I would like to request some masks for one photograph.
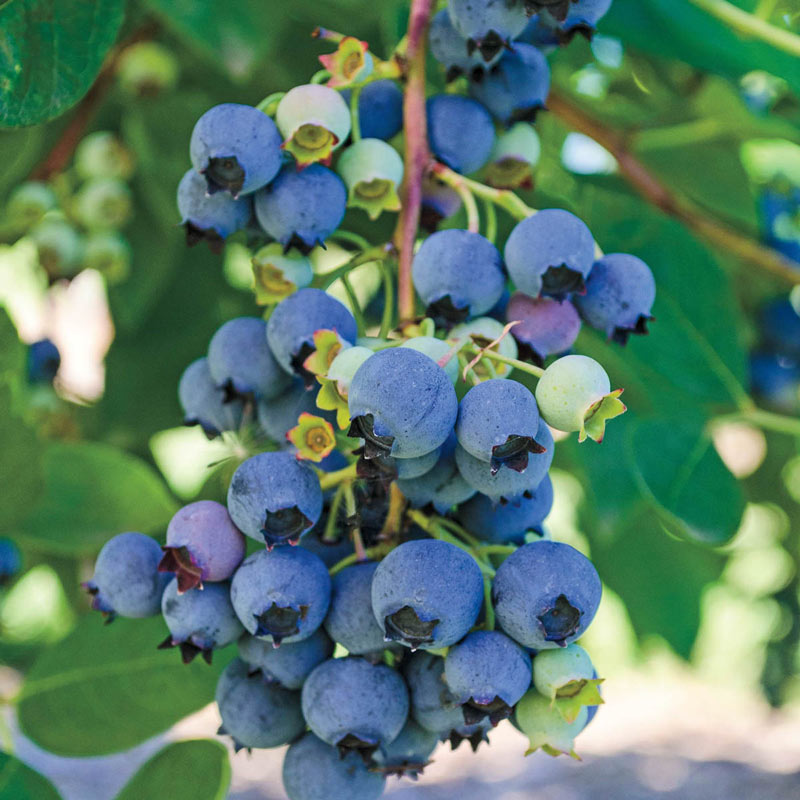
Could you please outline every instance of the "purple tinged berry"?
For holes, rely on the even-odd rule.
[[[564,647],[579,638],[592,622],[600,601],[602,587],[596,569],[586,557],[570,545],[549,541],[540,541],[524,545],[507,558],[498,569],[493,586],[492,595],[498,622],[505,632],[523,646],[539,650]]]
[[[320,627],[309,638],[293,643],[285,643],[277,648],[270,642],[259,639],[246,633],[239,640],[238,645],[239,657],[248,664],[253,671],[259,670],[266,681],[278,683],[287,689],[299,690],[310,673],[316,666],[332,656],[334,649],[334,643]]]
[[[426,105],[429,145],[434,156],[448,167],[462,174],[470,174],[480,169],[488,161],[495,139],[495,133],[490,114],[483,105],[472,99],[458,95],[440,94],[429,98]]]
[[[447,9],[443,9],[432,17],[429,32],[429,44],[431,53],[435,59],[446,68],[446,80],[450,82],[463,74],[473,79],[480,79],[486,69],[498,60],[502,53],[502,48],[486,62],[477,48],[470,48],[465,39],[454,26]]]
[[[595,243],[590,230],[579,218],[569,212],[559,209],[545,209],[519,222],[512,231],[505,245],[505,261],[512,279],[519,290],[532,297],[538,297],[542,294],[560,299],[573,292],[585,292],[585,283],[594,263]]]
[[[116,616],[135,618],[149,617],[158,613],[161,606],[162,595],[170,577],[158,572],[158,564],[161,558],[161,549],[155,540],[141,533],[129,532],[116,535],[104,545],[98,556],[92,578],[82,585],[92,598],[92,608],[101,611],[110,623]]]
[[[209,372],[208,361],[205,357],[196,360],[189,365],[181,376],[178,389],[178,397],[184,413],[184,424],[188,426],[199,425],[208,438],[212,439],[224,432],[237,430],[241,425],[243,414],[243,405],[240,399],[230,399],[227,403],[224,391],[216,385]]]
[[[165,588],[161,603],[161,610],[170,633],[160,645],[159,650],[178,646],[184,664],[190,663],[199,653],[210,665],[213,650],[225,647],[235,641],[242,634],[243,629],[231,603],[230,582],[207,583],[201,591],[191,591],[181,594],[178,590],[178,579],[173,579]]]
[[[275,683],[268,683],[259,671],[253,672],[243,660],[237,658],[230,662],[220,676],[216,689],[215,696],[222,722],[219,733],[232,736],[235,751],[242,749],[279,747],[293,741],[305,731],[305,723],[301,710],[299,692],[291,691]]]
[[[404,170],[403,161],[400,155],[391,145],[380,139],[360,139],[345,149],[338,161],[337,170],[347,186],[349,193],[349,205],[364,209],[372,220],[376,220],[383,210],[400,211],[401,205],[398,193]]]
[[[307,84],[295,87],[286,93],[277,106],[276,117],[277,126],[284,138],[283,148],[292,154],[301,168],[316,162],[329,163],[334,150],[341,146],[350,134],[351,118],[348,106],[338,91],[327,86],[315,84]]]
[[[522,473],[528,468],[529,454],[540,454],[545,452],[545,447],[536,440],[540,417],[536,401],[532,393],[519,382],[501,379],[491,379],[478,384],[470,389],[461,401],[455,429],[459,444],[474,457],[489,463],[491,471],[494,475],[503,467]]]
[[[240,317],[228,321],[219,328],[211,339],[208,352],[208,365],[212,378],[225,392],[227,397],[275,398],[287,388],[291,380],[275,359],[268,345],[266,336],[267,324],[263,319],[252,317]]]
[[[349,408],[352,422],[349,435],[365,439],[365,459],[390,455],[400,458],[410,458],[424,455],[444,444],[455,422],[458,406],[455,391],[445,371],[425,355],[409,348],[397,347],[377,352],[361,365],[352,380],[349,391]]]
[[[328,744],[337,746],[342,754],[354,749],[367,755],[396,738],[405,724],[409,710],[408,688],[398,672],[383,664],[372,664],[359,656],[327,660],[314,669],[303,686],[302,695],[303,713],[311,731]]]
[[[577,758],[574,748],[575,737],[585,728],[588,718],[587,708],[583,707],[573,722],[567,722],[548,698],[542,695],[534,689],[530,689],[518,704],[515,713],[516,724],[529,740],[529,747],[526,756],[541,748],[548,755],[555,756],[566,754]]]
[[[541,147],[538,135],[530,123],[520,121],[499,136],[492,151],[486,170],[486,181],[492,186],[503,189],[532,188],[533,184],[532,171],[540,159]]]
[[[254,206],[257,220],[264,231],[287,249],[294,247],[306,255],[318,244],[323,245],[325,241],[338,227],[344,216],[347,200],[347,191],[343,182],[334,172],[319,164],[313,164],[300,171],[293,165],[286,165],[271,184],[256,194]]]
[[[272,119],[255,107],[239,104],[227,103],[212,107],[200,117],[193,130],[190,143],[190,156],[194,169],[204,176],[208,195],[225,192],[235,198],[242,194],[249,194],[268,184],[278,173],[281,163],[281,139],[279,131]]]
[[[327,744],[312,733],[308,733],[290,746],[284,759],[282,775],[283,784],[289,800],[332,800],[337,797],[349,800],[377,800],[383,792],[386,780],[384,776],[369,769],[358,753],[350,752],[341,755],[337,749]]]
[[[379,80],[368,83],[361,88],[358,101],[358,113],[361,138],[374,138],[386,141],[392,138],[402,129],[403,117],[403,93],[394,81],[388,80]],[[349,106],[351,89],[342,91],[342,97]]]
[[[406,776],[414,780],[422,773],[439,741],[437,733],[429,731],[410,719],[409,719],[398,736],[391,742],[379,749],[373,754],[373,758],[381,774],[388,775]]]
[[[205,581],[217,582],[229,579],[245,557],[246,547],[245,538],[232,522],[225,507],[217,502],[205,500],[189,504],[178,511],[172,518],[167,528],[166,545],[162,547],[164,554],[158,566],[159,571],[175,573],[178,583],[178,594],[195,588],[202,589]]]
[[[649,267],[637,257],[627,254],[607,254],[595,263],[586,282],[586,294],[575,297],[575,305],[582,318],[591,326],[604,332],[608,338],[624,345],[631,334],[647,334],[647,322],[653,319],[651,312],[656,293],[655,280]]]
[[[426,239],[413,258],[412,275],[415,288],[426,307],[429,316],[454,323],[489,311],[502,295],[506,283],[500,253],[492,243],[480,234],[462,230],[453,229],[436,232]]]
[[[483,600],[483,582],[480,568],[472,557],[454,545],[438,540],[416,540],[403,543],[389,553],[380,564],[374,575],[372,587],[372,605],[375,616],[384,631],[386,640],[397,641],[413,649],[435,649],[451,645],[460,640],[476,622]]]
[[[485,61],[489,62],[505,48],[509,46],[509,42],[523,31],[527,23],[527,16],[523,0],[450,0],[448,4],[448,12],[454,27],[465,40],[465,52],[470,53],[477,51]]]
[[[249,633],[278,647],[283,643],[300,642],[310,637],[321,625],[329,609],[331,584],[326,566],[316,555],[300,547],[282,547],[271,551],[261,551],[247,558],[234,575],[231,587],[231,598],[238,617]]]
[[[212,250],[220,251],[224,240],[231,234],[245,227],[252,216],[252,204],[249,198],[234,199],[227,193],[208,194],[205,180],[193,170],[188,170],[179,183],[177,194],[177,203],[182,225],[186,228],[187,243],[192,245],[206,238]]]
[[[265,452],[249,458],[238,467],[232,478],[227,497],[228,510],[233,521],[242,532],[254,539],[265,542],[270,551],[275,545],[296,544],[303,533],[311,529],[320,517],[322,510],[322,491],[315,471],[288,452]]]
[[[469,634],[458,644],[450,648],[445,659],[445,679],[449,689],[461,704],[465,723],[474,724],[487,717],[493,725],[510,716],[514,707],[531,685],[531,658],[515,641],[499,631],[476,631]]]
[[[519,344],[523,356],[541,366],[548,356],[562,354],[572,347],[581,329],[581,319],[573,303],[566,299],[560,301],[550,297],[535,298],[517,291],[510,299],[506,311],[506,318],[509,322],[516,321],[520,323],[512,328],[511,333]]]
[[[545,108],[550,86],[550,68],[545,55],[537,48],[531,45],[517,43],[512,50],[504,54],[501,59],[480,82],[471,82],[470,87],[470,95],[485,106],[493,117],[507,126],[520,121],[534,122],[539,111]]]

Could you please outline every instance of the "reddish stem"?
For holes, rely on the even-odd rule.
[[[413,249],[419,223],[422,198],[422,182],[430,157],[427,141],[425,94],[425,53],[427,32],[434,4],[433,0],[413,0],[409,20],[406,54],[406,87],[404,99],[405,174],[401,191],[402,209],[399,216],[394,238],[398,254],[398,314],[401,322],[413,319],[415,310],[413,285],[411,275]]]

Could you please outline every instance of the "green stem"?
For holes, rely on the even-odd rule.
[[[734,5],[726,0],[689,0],[694,4],[741,34],[760,40],[778,49],[800,58],[800,36],[771,24],[765,20]]]
[[[358,512],[352,482],[348,482],[343,485],[343,490],[346,514],[349,520],[355,518]],[[356,525],[352,529],[351,533],[354,545],[356,560],[363,561],[367,560],[366,552],[361,534],[360,527]]]
[[[359,109],[359,100],[362,86],[358,85],[352,89],[350,99],[351,129],[352,142],[357,142],[361,140]]]
[[[326,69],[320,69],[313,75],[309,81],[310,84],[321,84],[326,82],[330,79],[331,73]]]
[[[800,419],[753,407],[743,409],[742,411],[717,417],[712,420],[712,424],[717,425],[729,422],[749,422],[763,429],[779,433],[800,437]]]
[[[487,544],[478,545],[477,550],[483,555],[512,555],[518,548],[513,545]]]
[[[354,245],[363,251],[365,251],[371,248],[371,243],[363,236],[354,232],[348,231],[343,229],[339,229],[333,233],[330,238]]]
[[[347,295],[351,306],[351,311],[357,323],[357,331],[359,336],[364,336],[366,331],[366,324],[363,312],[354,289],[350,280],[349,273],[345,273],[341,277],[342,284]]]
[[[286,92],[274,92],[266,97],[260,102],[257,104],[256,108],[269,116],[274,114],[281,99],[285,96]]]
[[[346,263],[329,272],[316,276],[312,284],[316,288],[328,289],[335,281],[358,267],[371,262],[378,261],[386,257],[387,253],[387,245],[378,245],[380,246],[371,247],[361,252],[356,254]]]
[[[484,213],[486,221],[485,236],[490,242],[494,243],[497,236],[497,216],[494,204],[486,198],[482,198]]]
[[[344,496],[344,487],[346,484],[342,483],[337,488],[330,506],[322,538],[323,542],[334,542],[338,540],[338,536],[337,525],[339,512]]]
[[[334,472],[318,472],[321,490],[325,491],[339,486],[347,481],[351,481],[357,477],[356,468],[355,463]]]
[[[480,232],[480,219],[477,205],[475,197],[468,187],[463,183],[459,181],[459,185],[453,187],[460,197],[464,206],[467,218],[467,230],[474,233]]]
[[[526,372],[539,378],[541,378],[545,371],[544,369],[520,360],[506,356],[491,350],[483,350],[481,357],[509,365],[521,371]]]
[[[492,583],[490,578],[485,573],[483,577],[484,589],[484,630],[491,631],[495,629],[495,613],[492,598]]]
[[[364,552],[364,559],[361,559],[354,553],[346,557],[338,562],[329,569],[329,573],[332,577],[347,567],[357,563],[363,560],[377,560],[383,557],[393,548],[389,543],[381,543],[381,544],[368,548]]]
[[[758,18],[766,20],[770,18],[776,9],[779,0],[759,0],[759,2],[753,13]]]
[[[474,536],[457,523],[444,517],[438,516],[435,519],[438,524],[446,528],[461,538],[473,547],[478,548],[481,546],[481,542]]]
[[[379,334],[379,338],[386,339],[392,328],[393,317],[394,313],[394,276],[387,259],[380,260],[380,268],[382,273],[384,294],[384,305]]]

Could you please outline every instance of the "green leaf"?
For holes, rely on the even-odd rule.
[[[54,648],[43,651],[26,677],[18,703],[18,716],[22,732],[43,748],[59,755],[76,757],[107,754],[130,748],[165,730],[184,717],[212,701],[219,672],[224,667],[225,655],[217,652],[212,667],[199,660],[184,666],[177,652],[156,650],[166,631],[162,617],[133,620],[119,618],[106,626],[99,614],[88,614],[81,619],[75,631]]]
[[[0,307],[0,382],[12,381],[20,376],[24,368],[25,362],[25,347],[18,337],[16,329],[5,310]]]
[[[36,772],[9,754],[0,751],[0,798],[6,798],[10,800],[60,800],[60,795],[47,778]]]
[[[115,800],[139,800],[152,797],[181,797],[187,793],[187,787],[191,787],[192,800],[224,800],[230,783],[231,773],[228,751],[220,742],[208,739],[184,741],[170,744],[146,762],[120,792]]]
[[[142,461],[114,447],[96,442],[54,443],[48,445],[44,455],[45,489],[40,501],[18,527],[20,537],[39,549],[64,554],[93,554],[113,535],[119,532],[134,530],[150,533],[162,530],[178,508],[163,482],[151,467]]]
[[[719,545],[731,539],[738,529],[745,507],[745,499],[740,485],[721,460],[701,418],[679,418],[641,421],[631,430],[631,457],[644,494],[649,497],[667,528],[672,532],[706,544]]]
[[[18,127],[32,125],[57,117],[78,101],[89,89],[101,67],[106,53],[114,42],[124,15],[124,0],[27,0],[23,2],[12,2],[0,8],[0,127]]]

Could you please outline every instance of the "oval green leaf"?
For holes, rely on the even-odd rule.
[[[61,796],[47,778],[36,772],[14,757],[0,751],[0,798],[6,798],[16,800],[60,800]]]

